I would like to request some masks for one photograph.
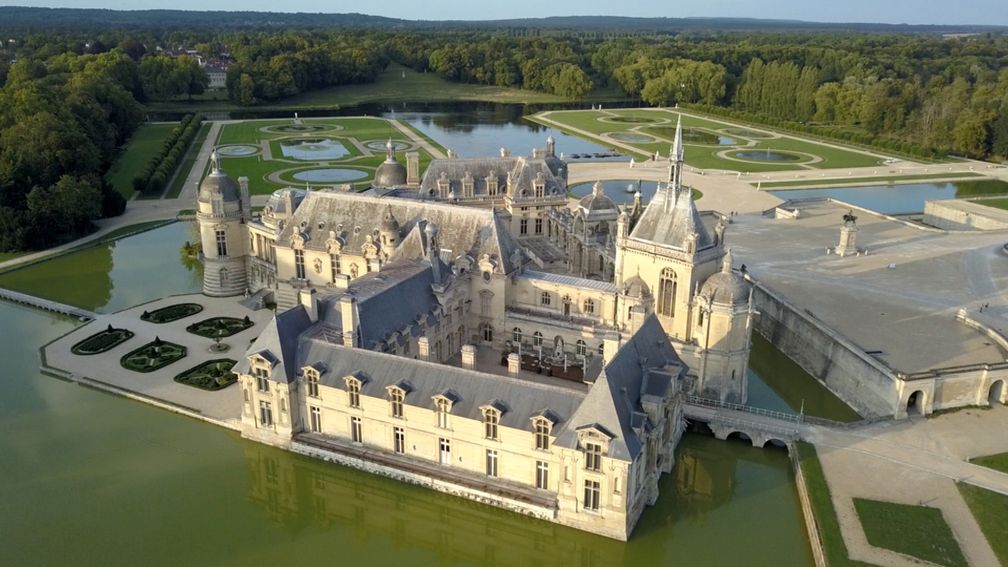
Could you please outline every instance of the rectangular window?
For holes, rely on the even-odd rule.
[[[438,399],[436,403],[437,423],[439,428],[447,429],[449,426],[449,405],[446,399]]]
[[[535,431],[536,449],[541,450],[549,450],[549,445],[550,425],[545,419],[538,419],[535,423]]]
[[[361,419],[358,417],[351,417],[350,423],[351,427],[351,438],[353,442],[358,443],[362,443],[362,428]]]
[[[321,417],[320,408],[315,406],[310,406],[310,427],[311,431],[317,433],[322,431],[321,424]]]
[[[585,459],[585,469],[592,471],[601,471],[601,456],[602,448],[600,444],[592,443],[585,443],[584,447]]]
[[[527,235],[528,231],[528,220],[526,219],[521,219],[520,222],[520,235]]]
[[[260,401],[260,425],[267,426],[272,426],[273,422],[272,412],[270,403],[266,401]]]
[[[600,485],[598,481],[590,480],[586,480],[584,486],[584,497],[583,506],[585,510],[595,511],[599,511],[600,495]]]
[[[450,440],[443,438],[439,438],[439,464],[446,465],[450,464],[451,459],[451,455]]]
[[[227,248],[226,231],[221,229],[215,231],[217,254],[220,257],[226,257],[228,254]]]
[[[261,374],[257,374],[256,378],[258,391],[263,392],[269,392],[269,381],[267,377]]]
[[[404,414],[403,405],[403,393],[395,389],[391,394],[391,401],[390,399],[392,416],[396,418],[402,418]]]
[[[498,476],[498,454],[496,450],[486,450],[486,474],[489,476],[494,477]]]
[[[309,374],[306,381],[307,385],[307,394],[308,396],[317,398],[319,395],[318,385],[319,381],[318,377],[313,374]]]
[[[294,250],[295,264],[295,277],[298,279],[305,279],[304,250]]]
[[[491,440],[498,440],[498,433],[499,415],[494,411],[487,411],[484,418],[485,432],[485,438]]]
[[[394,449],[395,453],[401,454],[405,452],[405,433],[403,427],[394,427]]]
[[[547,462],[543,461],[536,461],[536,488],[543,489],[548,489],[549,466]]]
[[[613,493],[616,494],[620,494],[621,492],[620,477],[618,474],[613,478]]]
[[[340,261],[340,256],[332,253],[331,258],[331,282],[336,283],[336,277],[340,272],[341,268]]]
[[[543,232],[543,221],[541,218],[537,218],[536,220],[535,218],[535,234],[542,234]]]

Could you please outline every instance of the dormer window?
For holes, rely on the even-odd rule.
[[[468,197],[472,197],[474,194],[474,180],[471,173],[468,171],[466,171],[463,180],[463,196]]]
[[[437,427],[444,429],[448,429],[450,425],[449,417],[452,405],[451,400],[444,396],[439,395],[434,397],[435,406],[435,410],[437,418]]]
[[[359,378],[351,376],[345,379],[348,403],[348,406],[352,408],[360,408],[360,394],[362,383]]]
[[[499,183],[497,175],[495,171],[492,170],[486,178],[487,193],[491,196],[496,196],[499,191]]]
[[[535,448],[538,450],[548,451],[550,448],[550,438],[552,423],[544,417],[536,417],[532,419],[535,439]]]
[[[318,372],[313,369],[306,369],[304,375],[305,376],[306,392],[309,397],[315,398],[319,397],[319,377]]]
[[[544,196],[545,192],[545,181],[543,173],[540,171],[537,175],[533,183],[533,188],[535,197],[540,198]]]
[[[400,387],[396,386],[392,386],[388,388],[390,407],[392,417],[403,419],[404,415],[404,403],[405,391]]]
[[[450,189],[450,182],[447,176],[447,172],[442,172],[437,182],[439,196],[443,198],[447,197]]]
[[[501,412],[498,408],[488,406],[480,409],[482,409],[484,420],[484,437],[489,440],[499,440],[498,431],[501,413]]]
[[[253,372],[256,379],[258,392],[269,392],[269,372],[267,369],[259,367],[254,367]]]
[[[585,470],[597,472],[601,470],[602,445],[598,443],[588,442],[583,444],[583,451],[585,459]]]

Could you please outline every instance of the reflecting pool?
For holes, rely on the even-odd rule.
[[[833,198],[885,214],[901,214],[923,212],[925,200],[948,199],[987,195],[1008,194],[1008,182],[990,179],[983,180],[930,183],[897,184],[833,188],[785,190],[771,191],[771,194],[781,199]]]
[[[325,139],[314,138],[310,139],[284,140],[279,143],[283,155],[290,158],[307,161],[321,161],[338,159],[350,154],[342,143],[332,139]]]
[[[291,176],[297,180],[311,182],[338,182],[358,180],[368,177],[369,173],[361,170],[342,168],[323,168],[297,172]]]

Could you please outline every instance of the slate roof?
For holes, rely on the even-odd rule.
[[[280,365],[280,372],[274,371],[273,376],[282,382],[287,383],[293,382],[297,377],[300,367],[293,364],[296,358],[298,338],[313,324],[303,306],[299,305],[276,315],[268,324],[250,347],[247,354],[265,353],[262,355],[269,360],[271,356]],[[247,356],[241,359],[235,367],[234,371],[245,374],[249,374],[249,361]]]
[[[538,280],[550,283],[555,283],[561,285],[601,291],[607,293],[617,293],[617,288],[613,283],[609,282],[576,277],[571,275],[541,272],[530,270],[525,270],[521,277]]]
[[[352,349],[311,339],[303,339],[298,354],[298,365],[302,366],[321,361],[330,370],[319,379],[323,385],[345,389],[344,377],[353,374],[363,377],[362,394],[379,398],[387,398],[386,387],[405,381],[411,388],[403,401],[408,405],[429,408],[433,407],[432,397],[451,392],[455,399],[450,414],[478,420],[482,419],[481,406],[496,402],[506,407],[501,416],[500,424],[507,427],[531,430],[530,419],[547,411],[558,422],[554,424],[553,435],[560,433],[585,395],[583,390],[515,379],[456,367],[359,349]]]
[[[635,459],[641,449],[641,443],[633,428],[634,414],[641,410],[640,398],[647,377],[648,389],[653,394],[659,391],[663,395],[670,383],[668,375],[650,372],[648,368],[659,368],[669,365],[679,366],[672,374],[676,375],[684,368],[656,317],[652,314],[644,322],[641,327],[628,342],[624,344],[604,368],[592,386],[584,400],[570,419],[572,428],[568,428],[562,436],[558,436],[556,442],[562,446],[573,448],[577,446],[576,430],[594,426],[610,433],[613,437],[609,444],[609,457],[627,461]]]
[[[431,160],[422,179],[419,194],[421,198],[439,194],[438,182],[443,174],[449,182],[449,191],[454,191],[460,198],[463,194],[463,179],[467,172],[473,177],[473,196],[489,196],[486,180],[490,176],[496,176],[498,185],[498,195],[504,195],[509,180],[516,191],[527,190],[530,196],[535,178],[539,173],[543,174],[546,194],[562,194],[565,190],[554,173],[555,163],[547,162],[545,158],[517,157],[452,158]]]
[[[383,222],[384,213],[391,211],[400,224],[402,234],[408,234],[416,224],[427,219],[438,226],[439,248],[449,250],[453,258],[466,253],[476,259],[485,253],[498,260],[498,266],[505,274],[515,269],[510,260],[517,245],[493,210],[414,200],[376,197],[343,192],[321,190],[309,192],[284,227],[278,239],[279,245],[286,245],[297,230],[306,236],[305,248],[312,250],[326,250],[326,243],[332,230],[343,242],[344,249],[359,251],[371,234],[375,242],[380,241],[377,234]]]
[[[647,241],[683,250],[687,250],[687,244],[690,234],[697,233],[697,250],[712,247],[714,243],[709,231],[702,220],[693,200],[691,191],[688,187],[678,191],[660,186],[655,196],[648,204],[630,235],[631,238]]]

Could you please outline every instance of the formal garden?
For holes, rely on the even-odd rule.
[[[160,308],[153,311],[144,311],[141,316],[142,320],[158,324],[168,323],[194,315],[202,311],[203,307],[201,305],[193,303],[183,303],[179,304],[175,304]]]
[[[187,332],[211,339],[216,339],[228,337],[251,327],[253,323],[247,315],[243,319],[228,317],[215,317],[204,320],[186,327]]]
[[[237,361],[230,359],[217,359],[210,360],[179,374],[174,378],[176,382],[208,391],[215,391],[223,389],[237,381],[237,375],[231,370]]]
[[[154,340],[124,355],[120,360],[121,366],[131,371],[146,373],[155,371],[185,357],[188,351],[185,346],[163,341],[157,336]]]
[[[79,355],[93,355],[105,352],[132,338],[135,334],[131,331],[126,329],[117,329],[109,325],[106,329],[87,338],[77,343],[71,347],[71,353]]]
[[[386,119],[373,117],[296,118],[292,115],[291,119],[249,120],[225,124],[221,129],[217,143],[222,168],[233,178],[248,177],[250,192],[254,194],[267,194],[289,185],[312,185],[318,187],[348,185],[356,191],[369,187],[376,169],[386,158],[385,144],[391,139],[399,163],[406,164],[405,151],[416,151],[419,155],[420,171],[424,170],[433,157],[421,144]],[[442,147],[408,124],[400,123],[402,127],[409,129],[415,136],[443,152]]]
[[[808,169],[861,167],[879,165],[882,161],[879,157],[856,149],[822,144],[811,140],[785,136],[770,130],[755,130],[700,116],[682,113],[682,121],[686,163],[695,168],[748,172],[762,172]],[[638,159],[650,159],[656,152],[663,157],[668,157],[680,112],[666,109],[633,108],[629,109],[551,111],[529,116],[530,120],[553,126],[600,144],[636,150]]]

